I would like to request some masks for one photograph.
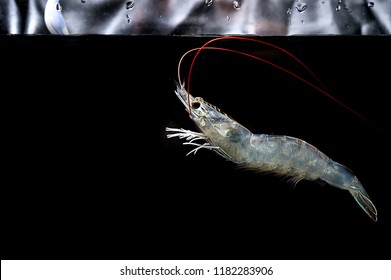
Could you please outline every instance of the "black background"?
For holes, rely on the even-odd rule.
[[[201,150],[195,155],[186,156],[191,147],[182,145],[183,140],[166,138],[165,126],[196,130],[174,92],[178,61],[183,53],[208,41],[213,36],[67,36],[0,36],[0,50],[2,54],[2,85],[4,173],[2,191],[2,259],[390,259],[390,131],[389,127],[390,59],[391,40],[390,36],[295,36],[257,38],[288,50],[305,62],[322,81],[328,92],[368,119],[371,124],[361,119],[301,81],[267,64],[238,54],[205,50],[197,59],[191,81],[191,93],[217,106],[254,132],[298,137],[314,145],[333,159],[353,169],[378,209],[379,221],[375,223],[362,210],[348,192],[325,185],[302,181],[295,187],[283,179],[240,169],[211,151]],[[213,46],[235,49],[270,60],[319,85],[297,62],[279,50],[255,42],[228,40],[216,42]],[[184,61],[182,70],[183,80],[189,68],[190,56]]]

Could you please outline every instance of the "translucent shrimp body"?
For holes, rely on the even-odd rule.
[[[231,118],[216,107],[206,102],[201,97],[194,97],[188,93],[182,85],[177,86],[176,94],[183,104],[200,132],[195,132],[187,130],[174,128],[167,128],[168,138],[175,137],[184,138],[188,141],[183,144],[196,146],[190,153],[195,153],[200,149],[211,149],[223,157],[245,168],[261,172],[268,172],[290,177],[296,183],[303,179],[312,181],[321,180],[332,186],[349,191],[364,211],[369,215],[372,220],[377,221],[377,211],[363,187],[355,175],[346,167],[334,161],[316,148],[302,140],[292,137],[261,134],[255,134]],[[202,145],[199,140],[205,141]]]

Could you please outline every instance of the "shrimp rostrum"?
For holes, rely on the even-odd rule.
[[[290,178],[295,184],[301,180],[320,181],[349,192],[360,206],[372,220],[377,221],[377,210],[364,188],[354,173],[342,164],[336,162],[312,145],[300,139],[287,136],[260,134],[255,134],[239,123],[234,120],[215,106],[205,101],[200,97],[193,97],[182,84],[178,84],[175,93],[184,106],[190,117],[198,128],[199,132],[192,131],[179,128],[166,128],[168,138],[176,137],[187,140],[184,144],[195,147],[188,154],[195,153],[201,149],[212,150],[224,158],[235,163],[244,168],[256,171],[275,174]]]

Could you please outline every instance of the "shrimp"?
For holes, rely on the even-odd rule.
[[[349,191],[358,204],[373,221],[377,221],[377,210],[367,193],[355,174],[345,166],[336,162],[312,145],[300,139],[294,137],[279,135],[255,134],[215,106],[207,102],[202,97],[193,97],[185,88],[183,84],[178,83],[175,93],[184,106],[190,118],[195,124],[199,132],[177,128],[166,127],[167,138],[177,137],[186,140],[185,145],[195,146],[187,155],[194,154],[201,149],[205,149],[213,151],[227,160],[247,169],[262,172],[272,173],[286,177],[296,184],[301,180],[320,181],[337,188]]]

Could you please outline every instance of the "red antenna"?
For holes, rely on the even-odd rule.
[[[302,81],[324,95],[340,105],[358,117],[371,125],[376,127],[381,130],[383,130],[377,126],[360,114],[333,96],[327,92],[324,86],[320,80],[312,71],[307,65],[294,55],[290,52],[282,48],[271,43],[269,43],[259,39],[245,37],[233,36],[224,36],[212,39],[207,42],[200,47],[192,49],[183,54],[179,62],[178,67],[178,76],[179,82],[181,81],[180,76],[180,70],[181,64],[184,58],[190,53],[196,51],[190,66],[189,71],[187,78],[187,86],[189,109],[189,114],[191,114],[190,97],[190,89],[192,72],[194,67],[195,62],[199,55],[202,50],[211,50],[224,51],[233,53],[251,58],[262,62],[270,65],[280,70],[285,72],[294,77]],[[251,54],[236,50],[227,48],[217,47],[212,47],[208,45],[213,44],[211,43],[223,40],[236,40],[249,41],[268,46],[278,50],[286,54],[296,61],[315,79],[319,86],[316,85],[304,78],[281,66],[268,60]]]

